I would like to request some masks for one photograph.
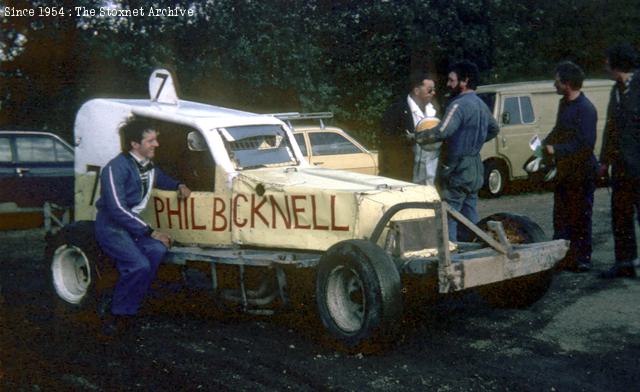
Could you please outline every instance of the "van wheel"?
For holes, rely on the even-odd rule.
[[[493,160],[484,162],[484,178],[483,193],[490,197],[499,197],[507,190],[508,173],[504,164],[498,161]]]
[[[46,253],[51,265],[51,282],[52,294],[56,303],[56,309],[66,312],[74,312],[92,310],[96,310],[100,313],[104,291],[103,288],[109,274],[114,282],[117,273],[113,267],[108,266],[108,260],[102,254],[94,238],[94,229],[93,222],[81,221],[66,226],[48,240]]]
[[[369,351],[373,346],[376,351],[377,344],[391,341],[395,327],[402,313],[401,283],[399,273],[393,262],[381,248],[367,240],[348,240],[333,245],[322,257],[319,263],[316,280],[316,300],[321,321],[325,327],[346,351]]]
[[[551,284],[554,270],[548,270],[487,285],[478,288],[479,295],[490,305],[499,308],[522,308],[530,306],[544,296]],[[526,216],[507,213],[497,213],[484,218],[478,223],[478,227],[486,231],[488,221],[498,221],[502,223],[508,239],[512,244],[524,244],[546,241],[544,232],[540,226]]]

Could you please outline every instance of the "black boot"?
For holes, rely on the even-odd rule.
[[[635,268],[632,262],[618,262],[620,263],[615,263],[613,267],[608,270],[601,273],[600,277],[604,279],[611,279],[621,277],[636,278],[636,273]]]

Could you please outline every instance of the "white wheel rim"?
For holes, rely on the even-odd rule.
[[[326,300],[329,312],[336,325],[342,330],[349,333],[354,333],[360,330],[363,325],[366,306],[366,301],[363,283],[359,276],[354,270],[340,266],[336,266],[330,273],[328,277],[326,290],[327,296]]]
[[[74,246],[66,245],[62,245],[55,251],[51,265],[54,288],[59,297],[72,304],[78,304],[85,296],[91,283],[91,267],[87,257],[82,250]]]
[[[499,170],[498,169],[494,169],[490,172],[488,180],[489,185],[489,189],[492,194],[496,194],[499,193],[502,187],[502,180],[503,182],[502,176]]]

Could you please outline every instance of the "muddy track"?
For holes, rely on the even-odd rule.
[[[346,354],[335,350],[316,317],[310,294],[290,310],[269,318],[223,313],[205,292],[180,288],[160,299],[150,301],[129,333],[116,341],[102,342],[95,337],[99,324],[96,315],[61,312],[51,299],[48,286],[48,263],[43,259],[44,245],[42,230],[0,231],[0,391],[102,391],[125,390],[183,391],[313,391],[324,390],[349,391],[633,391],[640,385],[640,280],[600,281],[594,272],[586,274],[557,273],[546,297],[525,310],[506,310],[489,308],[475,293],[440,298],[437,303],[408,309],[397,341],[380,354]],[[481,216],[502,210],[529,215],[551,235],[551,193],[530,193],[480,201]],[[605,189],[598,189],[594,214],[595,270],[607,269],[612,258],[612,240],[609,227],[608,195]]]

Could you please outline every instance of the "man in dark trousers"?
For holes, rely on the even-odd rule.
[[[612,226],[615,246],[615,263],[610,269],[602,273],[602,278],[629,277],[636,277],[637,249],[634,218],[640,219],[640,73],[638,69],[638,53],[630,44],[621,44],[609,48],[606,54],[607,68],[616,83],[612,89],[608,107],[607,118],[600,158],[601,165],[599,175],[604,176],[611,166],[611,194]]]
[[[423,151],[409,135],[414,133],[416,124],[424,117],[435,117],[436,111],[431,102],[435,94],[435,84],[433,78],[426,72],[413,72],[410,78],[410,86],[408,95],[404,96],[388,108],[381,119],[380,168],[380,175],[396,179],[426,184],[433,184],[428,179],[434,177],[438,156],[438,151],[436,147],[428,151]],[[433,172],[430,177],[427,172]]]
[[[111,306],[111,314],[106,320],[103,326],[103,335],[114,336],[131,317],[135,316],[155,276],[160,263],[172,243],[171,237],[167,234],[152,229],[139,215],[146,206],[154,186],[166,190],[177,190],[178,199],[187,199],[190,194],[189,188],[164,174],[159,168],[155,167],[151,161],[159,144],[157,139],[158,133],[152,121],[138,117],[133,117],[120,128],[124,148],[123,152],[109,162],[102,170],[100,198],[96,203],[97,213],[95,228],[96,238],[103,251],[114,260],[119,276],[113,294]]]
[[[478,193],[484,182],[484,169],[480,154],[483,144],[496,136],[499,131],[498,125],[486,104],[475,93],[479,78],[479,70],[473,62],[463,61],[453,65],[448,75],[447,85],[452,97],[440,124],[431,130],[422,132],[416,135],[418,144],[425,144],[443,141],[440,154],[438,171],[436,181],[443,200],[473,223],[477,223],[479,219],[476,209]],[[450,241],[458,240],[457,220],[449,216],[448,223]]]
[[[593,152],[596,139],[597,112],[594,106],[581,91],[585,75],[578,65],[568,61],[558,64],[555,71],[555,87],[558,94],[563,96],[560,101],[556,123],[552,130],[543,142],[544,152],[547,156],[555,159],[557,171],[555,182],[553,217],[554,227],[554,239],[570,239],[570,249],[559,266],[564,269],[577,272],[583,272],[591,269],[592,238],[592,215],[595,186],[596,167],[597,163]]]

